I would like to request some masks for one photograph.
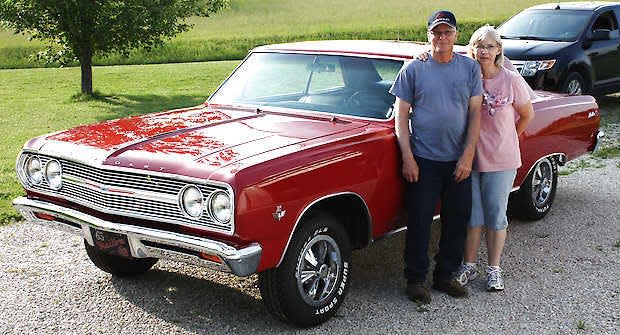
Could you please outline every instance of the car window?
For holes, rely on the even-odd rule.
[[[618,29],[618,24],[615,15],[613,11],[609,11],[600,15],[595,19],[593,24],[592,26],[592,30],[601,29],[608,30],[612,31]]]
[[[530,10],[518,13],[499,27],[498,31],[503,38],[508,39],[530,39],[556,41],[575,41],[585,29],[591,17],[590,12],[584,11],[552,10]]]
[[[313,68],[311,73],[312,77],[309,83],[308,94],[315,94],[323,91],[339,89],[345,86],[340,63],[335,60],[328,57],[317,57],[315,62],[312,66]]]
[[[395,99],[388,91],[403,63],[402,61],[361,57],[330,55],[319,55],[292,53],[255,52],[248,57],[209,99],[210,103],[226,105],[249,105],[258,107],[273,106],[364,117],[369,118],[386,119],[390,117]]]

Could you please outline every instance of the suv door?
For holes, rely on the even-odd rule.
[[[588,30],[587,36],[591,38],[593,30],[609,30],[611,39],[605,40],[592,41],[591,46],[586,50],[586,54],[590,57],[595,75],[595,82],[593,86],[598,87],[608,85],[615,81],[620,81],[620,45],[620,33],[617,16],[613,10],[597,13]]]

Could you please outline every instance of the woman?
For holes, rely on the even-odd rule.
[[[486,229],[486,239],[488,254],[487,291],[499,291],[504,289],[500,260],[506,237],[507,220],[506,213],[509,194],[512,188],[517,168],[521,166],[521,160],[519,146],[519,137],[524,131],[534,116],[529,87],[520,75],[503,67],[504,58],[501,38],[493,27],[487,25],[480,28],[472,34],[468,47],[468,54],[480,63],[484,89],[480,136],[477,144],[472,175],[472,212],[468,230],[464,253],[464,261],[457,275],[460,282],[463,286],[478,276],[477,261],[482,231]]]

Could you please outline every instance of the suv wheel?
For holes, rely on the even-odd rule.
[[[580,95],[586,93],[586,86],[585,79],[579,73],[575,72],[571,72],[567,77],[562,86],[562,92],[566,93],[570,95]]]

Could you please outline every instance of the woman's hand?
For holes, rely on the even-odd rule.
[[[429,57],[429,55],[428,51],[426,51],[424,52],[419,54],[414,57],[417,60],[424,62],[428,61]]]

